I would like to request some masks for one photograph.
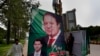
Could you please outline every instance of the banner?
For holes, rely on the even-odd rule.
[[[31,56],[36,55],[36,52],[40,51],[41,54],[38,55],[46,56],[50,56],[55,55],[53,56],[60,55],[66,56],[67,44],[66,44],[64,35],[62,21],[62,17],[53,13],[40,9],[34,10],[36,9],[32,9],[31,19],[33,19],[31,21],[29,35],[28,50],[28,56]]]

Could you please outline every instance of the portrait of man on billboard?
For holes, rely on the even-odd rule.
[[[43,44],[41,40],[40,39],[36,39],[33,43],[33,45],[34,51],[30,54],[27,56],[47,56],[45,51],[42,50],[42,46]]]
[[[62,51],[60,52],[64,54],[65,49],[66,51],[66,45],[67,47],[64,36],[61,25],[62,21],[61,16],[48,12],[46,13],[45,14],[43,18],[43,29],[46,33],[47,35],[41,39],[45,42],[43,43],[46,43],[47,47],[47,51],[50,52],[55,52],[55,56],[57,53],[57,51]],[[49,54],[50,54],[50,53],[49,52]]]

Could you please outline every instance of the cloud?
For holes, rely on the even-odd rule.
[[[91,15],[91,23],[94,25],[99,25],[100,27],[100,0],[91,0],[91,5],[92,9],[91,7],[92,12]]]
[[[64,11],[67,10],[65,11],[73,10],[71,9],[76,8],[76,16],[77,24],[79,24],[83,26],[89,25],[88,24],[89,24],[89,20],[86,18],[90,18],[90,14],[88,14],[92,11],[89,9],[91,9],[89,1],[85,0],[67,0],[62,2],[64,3],[63,7]],[[66,3],[66,7],[65,5]],[[87,24],[85,23],[87,22]]]

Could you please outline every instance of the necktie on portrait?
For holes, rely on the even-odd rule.
[[[55,40],[56,39],[51,38],[50,40],[49,38],[48,46],[50,47]]]

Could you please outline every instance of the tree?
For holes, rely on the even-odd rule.
[[[3,42],[3,38],[5,37],[5,32],[7,31],[2,28],[0,28],[0,44],[4,43]]]
[[[24,6],[24,4],[23,4],[23,0],[7,0],[6,4],[8,5],[6,7],[3,7],[3,12],[5,17],[3,21],[5,21],[5,23],[4,24],[6,25],[7,28],[7,36],[6,37],[7,37],[6,39],[7,39],[7,44],[9,44],[10,37],[14,37],[14,38],[20,37],[21,34],[19,33],[24,32],[25,33],[27,31],[26,29],[28,29],[28,20],[29,20],[29,18],[26,7]],[[6,24],[5,23],[6,23]]]

